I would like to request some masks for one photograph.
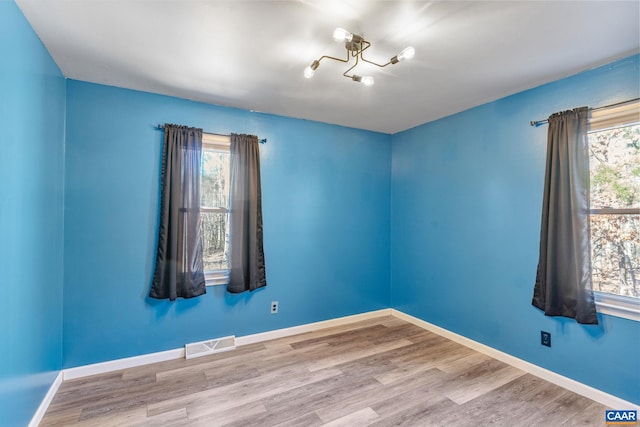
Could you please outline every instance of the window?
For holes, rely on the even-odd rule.
[[[592,281],[599,312],[640,320],[640,113],[638,101],[600,110],[593,110],[590,120],[589,145],[590,162],[591,234]]]
[[[203,251],[204,271],[208,285],[226,284],[228,280],[229,261],[228,246],[229,197],[230,179],[230,137],[204,133],[203,136],[201,178],[201,224],[203,239]]]

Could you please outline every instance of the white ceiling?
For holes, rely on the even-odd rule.
[[[425,1],[306,0],[292,1],[92,0],[17,0],[19,6],[66,77],[257,111],[389,133],[394,133],[639,52],[640,48],[640,1]],[[333,29],[338,25],[363,36],[372,43],[365,58],[384,63],[409,44],[416,48],[416,58],[383,68],[361,67],[356,73],[373,75],[377,82],[370,88],[341,77],[345,64],[324,59],[312,80],[303,78],[303,69],[321,55],[346,56],[345,45],[332,41]]]

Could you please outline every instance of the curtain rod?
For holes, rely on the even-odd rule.
[[[220,136],[229,137],[230,135],[219,134],[210,132],[203,131],[203,133],[207,133],[213,135]],[[266,138],[264,139],[259,139],[259,143],[261,144],[265,144],[267,143],[267,139]],[[164,125],[157,125],[157,129],[160,130],[164,130]]]
[[[616,103],[598,107],[588,109],[590,110],[588,111],[595,111],[613,107],[622,105],[638,101],[640,98],[634,98],[636,99],[632,99]],[[545,120],[531,121],[529,126],[533,126],[538,127],[549,122],[546,118]]]

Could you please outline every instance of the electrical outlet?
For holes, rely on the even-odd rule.
[[[278,301],[272,301],[271,304],[271,309],[270,313],[272,314],[276,314],[278,313],[279,305]]]
[[[548,346],[546,347],[551,347],[551,335],[549,332],[541,331],[541,345]]]

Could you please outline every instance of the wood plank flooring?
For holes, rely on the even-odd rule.
[[[509,426],[604,426],[604,406],[416,326],[392,317],[381,317],[356,323],[241,347],[229,352],[188,360],[180,359],[64,382],[41,422],[41,426],[283,426]]]

